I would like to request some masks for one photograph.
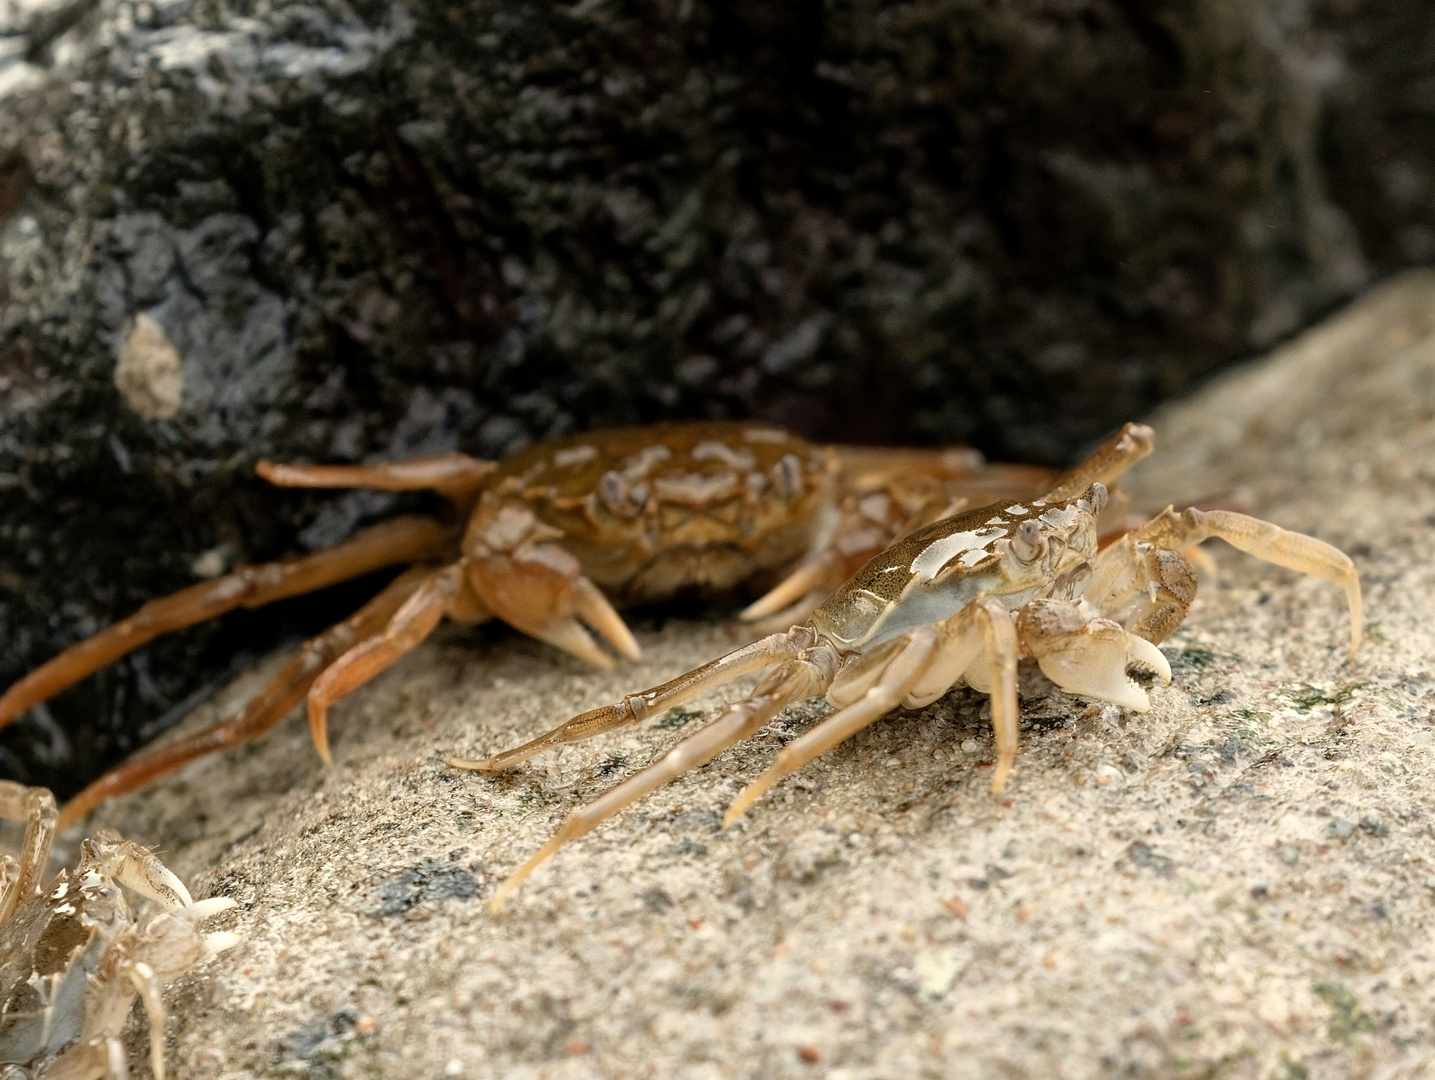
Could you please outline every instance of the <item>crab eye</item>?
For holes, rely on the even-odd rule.
[[[1021,523],[1010,543],[1011,550],[1022,563],[1030,563],[1044,555],[1048,549],[1048,543],[1037,519],[1027,519]]]

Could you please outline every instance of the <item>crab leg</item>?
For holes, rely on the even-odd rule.
[[[274,727],[301,701],[321,672],[357,642],[381,633],[393,615],[432,571],[432,567],[416,567],[403,573],[354,615],[304,643],[296,656],[236,713],[189,737],[136,758],[104,774],[71,799],[62,809],[58,827],[63,830],[107,799],[127,793],[194,760],[250,740]]]
[[[1353,659],[1362,638],[1362,599],[1359,578],[1351,559],[1338,549],[1322,541],[1234,511],[1188,509],[1178,514],[1170,507],[1132,534],[1135,542],[1145,542],[1176,550],[1197,544],[1213,536],[1265,561],[1341,585],[1346,593],[1350,617],[1350,644],[1347,659]],[[1099,559],[1094,581],[1106,567]]]
[[[18,863],[11,862],[15,872],[15,881],[0,900],[0,926],[9,918],[18,904],[38,892],[49,855],[56,826],[57,810],[54,798],[48,789],[27,786],[11,781],[0,781],[0,818],[25,822],[26,826]]]
[[[432,559],[445,553],[453,543],[448,529],[432,517],[409,515],[375,525],[332,549],[290,561],[249,566],[147,603],[134,615],[69,648],[10,687],[0,699],[0,728],[33,706],[72,685],[103,666],[163,634],[204,621],[239,607],[254,608],[285,598],[307,593],[396,564]]]
[[[843,567],[835,553],[823,551],[811,557],[767,593],[740,612],[739,617],[745,621],[761,620],[769,616],[787,615],[794,624],[817,607],[807,598],[816,597],[818,601],[846,579],[842,575]]]
[[[133,960],[124,965],[123,974],[138,995],[148,1019],[150,1042],[150,1063],[154,1080],[165,1080],[164,1050],[165,1012],[159,982],[151,965],[139,960]]]
[[[1147,425],[1138,423],[1128,423],[1105,442],[1084,461],[1058,480],[1043,498],[1048,504],[1076,498],[1095,482],[1110,485],[1111,481],[1149,455],[1154,448],[1154,430]]]
[[[43,1074],[46,1080],[128,1080],[128,1060],[123,1041],[119,1038],[111,1035],[79,1043],[68,1048],[56,1058]]]
[[[818,650],[817,658],[793,658],[764,678],[749,697],[728,707],[724,712],[678,744],[658,760],[609,790],[595,801],[570,813],[554,836],[502,883],[489,904],[495,912],[509,895],[538,867],[568,842],[583,835],[632,804],[756,732],[787,704],[823,693],[836,668],[835,657],[827,650]]]
[[[657,687],[625,697],[617,704],[605,706],[581,714],[523,745],[485,759],[447,758],[447,763],[455,768],[492,773],[506,771],[548,749],[635,724],[753,671],[793,658],[811,639],[810,632],[795,628],[784,634],[774,634],[723,656]]]
[[[936,628],[924,627],[908,634],[906,643],[886,667],[878,681],[857,701],[827,718],[781,751],[772,765],[734,799],[723,817],[723,828],[730,827],[771,786],[837,744],[876,721],[896,707],[922,675],[938,649],[940,641]]]
[[[358,487],[389,491],[436,490],[456,501],[470,501],[497,465],[457,452],[393,462],[365,465],[289,465],[261,461],[255,465],[256,474],[278,486],[306,488],[341,488]]]
[[[388,621],[382,632],[361,640],[346,651],[320,674],[308,691],[308,714],[311,737],[316,750],[326,764],[332,764],[327,735],[327,711],[332,704],[370,681],[427,638],[446,614],[460,621],[478,621],[482,608],[473,597],[465,579],[467,561],[461,560],[438,571],[432,571],[413,591]]]

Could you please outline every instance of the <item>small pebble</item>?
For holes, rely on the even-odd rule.
[[[815,1046],[810,1045],[805,1045],[798,1048],[797,1053],[800,1060],[809,1064],[814,1064],[819,1062],[821,1058],[820,1050]]]
[[[970,911],[970,906],[957,897],[952,897],[943,901],[943,905],[950,913],[959,918],[965,919]]]

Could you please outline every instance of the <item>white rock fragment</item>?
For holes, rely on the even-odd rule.
[[[133,328],[121,349],[113,380],[130,409],[147,420],[168,419],[179,410],[183,387],[183,379],[180,355],[157,322],[147,315],[142,313],[136,316]]]

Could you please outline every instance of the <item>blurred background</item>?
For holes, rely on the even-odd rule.
[[[548,434],[666,418],[759,416],[818,439],[873,443],[972,443],[993,458],[1063,464],[1125,419],[1291,334],[1390,271],[1435,258],[1435,11],[1401,0],[954,0],[801,2],[449,0],[0,0],[0,686],[153,597],[234,565],[327,546],[396,507],[391,495],[275,492],[252,477],[257,458],[343,462],[459,449],[492,458]],[[230,618],[140,651],[0,733],[0,774],[69,792],[170,723],[247,657],[348,613],[372,582]],[[175,367],[156,382],[123,374],[148,359]]]

